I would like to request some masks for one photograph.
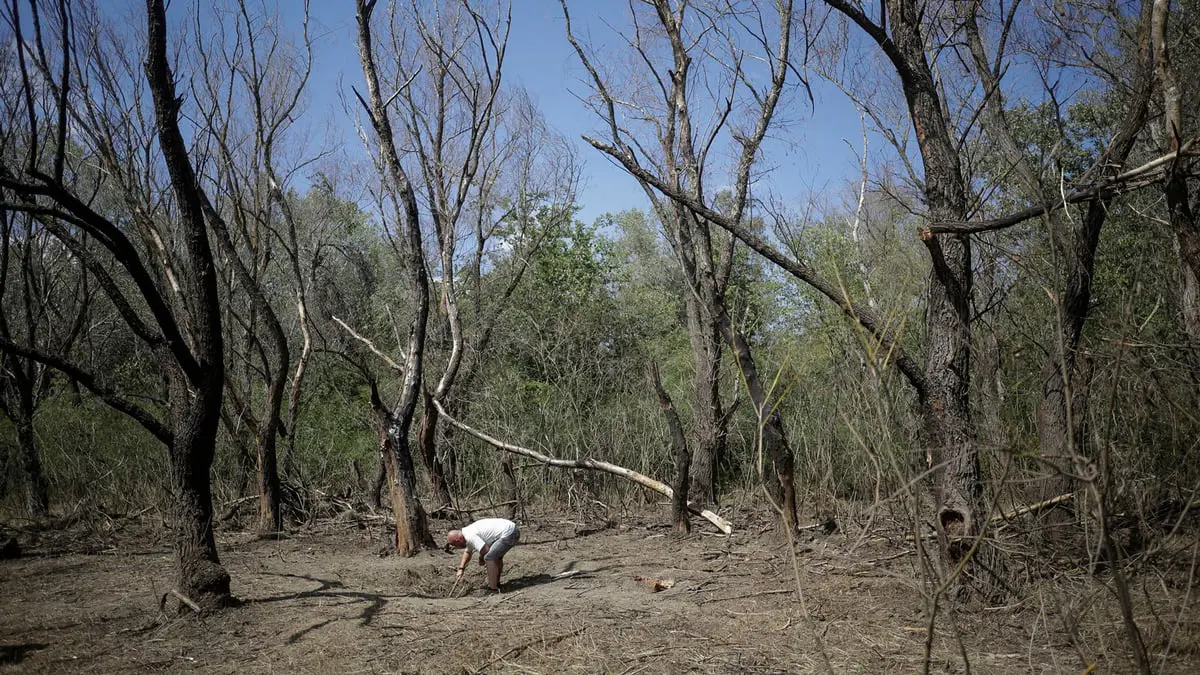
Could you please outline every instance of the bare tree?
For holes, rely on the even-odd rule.
[[[244,0],[238,0],[232,5],[234,25],[229,27],[217,12],[214,50],[201,50],[195,55],[202,77],[198,102],[205,125],[198,141],[211,159],[206,178],[215,201],[206,205],[206,216],[230,272],[226,332],[231,339],[237,326],[241,339],[227,341],[240,347],[230,350],[234,363],[242,363],[240,378],[231,367],[226,382],[229,403],[236,413],[233,436],[255,446],[259,501],[259,531],[276,533],[282,525],[281,488],[277,457],[277,439],[286,432],[282,410],[291,368],[291,345],[267,288],[281,276],[275,264],[275,251],[282,247],[295,293],[302,343],[301,355],[291,380],[288,418],[294,429],[300,387],[311,347],[306,308],[305,275],[300,269],[296,220],[285,192],[297,169],[311,161],[286,148],[304,144],[288,136],[302,112],[301,104],[313,63],[306,5],[302,8],[301,45],[290,54],[279,32],[278,17],[272,18],[266,8],[253,8]],[[255,382],[265,385],[266,396],[256,414]],[[238,288],[249,298],[244,310],[239,313]],[[197,42],[208,32],[197,23],[195,30]]]
[[[1189,162],[1183,155],[1196,152],[1197,136],[1187,136],[1185,109],[1185,91],[1171,57],[1169,26],[1171,12],[1169,0],[1153,0],[1152,29],[1155,72],[1163,107],[1162,136],[1166,141],[1168,154],[1174,154],[1164,186],[1169,222],[1174,234],[1179,260],[1179,300],[1184,330],[1194,347],[1200,344],[1200,214],[1200,190],[1193,193],[1189,180]]]
[[[615,78],[600,72],[597,61],[573,35],[567,3],[561,0],[568,38],[589,76],[594,94],[591,107],[606,127],[606,141],[586,140],[621,163],[642,185],[666,231],[688,286],[685,305],[695,365],[694,392],[695,436],[692,489],[698,499],[714,500],[717,462],[723,449],[727,419],[720,397],[720,365],[723,342],[730,345],[756,411],[772,476],[766,483],[779,502],[784,528],[794,528],[796,517],[792,451],[786,437],[777,399],[764,384],[747,338],[731,318],[726,299],[735,240],[716,229],[749,230],[748,213],[753,168],[788,82],[794,26],[793,2],[780,2],[769,12],[752,2],[693,3],[658,0],[644,2],[649,18],[633,7],[633,34],[624,37],[640,79]],[[714,194],[710,184],[717,170],[711,153],[721,139],[733,140],[735,161],[729,168],[729,195]],[[637,89],[652,91],[652,95],[639,96]],[[631,82],[624,92],[620,81]]]
[[[416,475],[409,444],[411,426],[420,393],[429,310],[429,281],[422,245],[422,231],[414,186],[401,162],[393,132],[393,124],[381,86],[372,37],[371,20],[377,0],[355,0],[360,58],[367,89],[367,99],[359,98],[369,118],[378,143],[376,158],[388,212],[381,215],[398,231],[394,241],[400,263],[407,280],[413,307],[404,359],[402,384],[396,403],[388,410],[377,404],[375,410],[380,411],[381,447],[388,464],[392,503],[396,522],[396,551],[402,555],[413,555],[423,547],[433,545],[425,514],[418,497]]]
[[[6,135],[0,175],[7,208],[36,215],[88,268],[134,334],[157,355],[166,387],[166,420],[108,387],[99,376],[60,356],[3,339],[3,350],[37,360],[67,374],[139,423],[168,447],[179,592],[203,609],[217,608],[230,602],[229,576],[221,565],[213,536],[210,474],[222,401],[224,359],[215,264],[205,225],[204,198],[179,125],[181,100],[169,60],[166,10],[161,0],[147,0],[144,77],[146,98],[133,86],[141,77],[126,80],[116,75],[122,63],[109,38],[121,32],[99,22],[94,7],[57,2],[47,22],[39,15],[41,3],[29,2],[30,23],[25,25],[19,2],[12,2],[5,15],[23,46],[22,26],[33,25],[32,46],[20,53],[22,111],[27,122],[20,136]],[[106,159],[152,170],[163,168],[169,185],[165,191],[136,194],[113,178],[121,198],[132,205],[147,197],[159,206],[158,215],[145,208],[107,216],[96,187],[107,179],[89,170],[89,163]],[[123,153],[100,128],[88,124],[87,105],[104,109],[110,121],[134,131],[133,109],[112,104],[144,101],[154,132],[158,155],[148,160]],[[128,236],[128,222],[138,222],[155,235],[140,246]],[[104,255],[83,246],[79,234],[84,233],[106,250]],[[153,173],[145,173],[140,184],[154,190]],[[73,6],[84,19],[77,26]],[[51,42],[47,25],[58,30]]]
[[[71,354],[88,325],[92,286],[86,273],[71,264],[72,255],[28,213],[19,213],[0,206],[0,338],[36,348],[51,354]],[[17,458],[25,480],[25,506],[30,515],[40,518],[48,515],[50,506],[49,489],[35,435],[34,422],[38,407],[52,392],[55,371],[36,360],[5,352],[0,355],[0,410],[15,424],[17,435]]]

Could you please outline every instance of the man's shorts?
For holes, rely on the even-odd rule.
[[[509,535],[496,541],[489,546],[487,552],[484,556],[484,560],[498,560],[502,558],[506,552],[518,543],[520,538],[520,529],[514,528],[513,532]]]

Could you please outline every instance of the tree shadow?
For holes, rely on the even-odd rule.
[[[502,590],[506,592],[512,592],[535,586],[551,583],[555,581],[555,577],[551,575],[543,573],[523,576],[503,582],[502,586]]]
[[[47,648],[49,644],[39,643],[25,643],[27,644],[9,645],[0,645],[0,666],[16,665],[21,663],[31,653]]]
[[[243,604],[247,605],[314,598],[325,599],[343,599],[352,602],[365,602],[366,604],[357,618],[360,626],[369,626],[386,604],[389,596],[345,589],[340,581],[327,580],[305,575],[286,573],[272,573],[268,576],[274,576],[304,580],[319,584],[318,588],[263,598],[245,600]],[[289,636],[286,644],[294,644],[311,632],[341,619],[331,618],[316,623]]]

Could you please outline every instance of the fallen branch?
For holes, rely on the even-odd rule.
[[[531,458],[549,466],[574,469],[587,469],[605,472],[624,478],[657,492],[669,498],[673,498],[673,490],[666,484],[634,471],[603,461],[586,458],[571,460],[551,457],[523,447],[503,442],[471,427],[452,417],[443,407],[440,402],[434,399],[434,404],[447,422],[465,432],[501,450]],[[732,533],[732,523],[707,509],[702,509],[688,501],[687,507],[689,511],[706,519],[727,535]]]
[[[778,589],[727,597],[711,598],[700,601],[696,604],[701,605],[716,602],[749,598],[770,595],[796,593],[795,589]]]
[[[226,513],[217,521],[223,523],[233,518],[241,507],[248,502],[258,499],[258,495],[252,495],[239,498],[235,500],[230,504]]]
[[[1040,502],[1015,509],[1013,511],[1001,513],[991,518],[991,522],[1005,521],[1013,519],[1026,514],[1033,513],[1043,510],[1064,502],[1071,500],[1076,496],[1073,492],[1054,497]]]
[[[444,505],[432,510],[434,513],[442,511],[451,511],[462,514],[469,514],[481,511],[490,510],[506,506],[515,505],[519,503],[516,499],[473,509],[464,509],[458,508],[448,505]]]
[[[202,613],[201,607],[195,602],[180,592],[176,589],[171,589],[170,593],[187,606],[197,613]]]

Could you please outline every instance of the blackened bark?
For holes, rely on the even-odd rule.
[[[223,395],[224,359],[216,272],[203,214],[203,198],[178,125],[179,101],[167,56],[167,25],[163,0],[147,0],[148,55],[145,68],[153,100],[159,145],[180,210],[180,230],[186,253],[187,271],[186,285],[193,340],[194,370],[189,371],[175,358],[163,358],[171,390],[170,405],[174,435],[170,453],[180,590],[204,609],[230,605],[229,576],[220,563],[213,535],[210,476]]]
[[[210,468],[213,458],[220,402],[220,384],[215,385],[216,394],[201,395],[192,400],[186,395],[186,385],[176,370],[172,399],[175,436],[169,450],[172,497],[172,514],[175,525],[175,550],[178,568],[178,591],[206,610],[218,609],[232,604],[229,575],[220,563],[213,530],[213,508],[211,498]]]
[[[274,430],[264,433],[258,444],[257,472],[259,501],[258,516],[258,531],[263,534],[277,533],[282,530],[281,489],[277,458],[277,436]]]
[[[398,156],[385,104],[380,91],[372,44],[370,22],[376,0],[356,0],[356,16],[360,56],[370,102],[363,101],[379,141],[386,187],[391,199],[400,234],[401,263],[406,273],[410,297],[416,304],[410,324],[405,368],[399,398],[387,416],[383,446],[388,456],[393,507],[395,511],[397,552],[402,555],[414,555],[423,546],[435,546],[417,495],[417,483],[409,443],[409,436],[421,387],[425,342],[429,313],[429,284],[422,244],[422,235],[415,192]]]
[[[43,517],[49,514],[49,492],[35,439],[32,415],[28,414],[23,405],[19,407],[16,423],[19,458],[25,480],[25,503],[28,514],[34,517]]]
[[[502,516],[511,520],[516,518],[520,501],[519,488],[515,473],[512,456],[505,455],[501,463],[501,475],[503,487],[503,496],[506,503]]]
[[[418,443],[434,494],[437,503],[441,506],[452,505],[451,495],[445,472],[441,463],[437,456],[437,445],[436,440],[438,429],[439,411],[433,404],[433,396],[427,391],[422,391],[423,413]]]
[[[726,313],[723,317],[723,330],[739,366],[750,397],[758,416],[759,432],[761,436],[761,449],[765,452],[770,463],[770,473],[762,477],[781,515],[781,524],[785,532],[794,532],[797,524],[797,508],[794,481],[794,457],[786,436],[781,415],[778,408],[779,401],[766,390],[752,355],[750,345],[741,332],[734,329]]]
[[[395,546],[397,554],[410,557],[425,548],[435,548],[435,543],[428,527],[426,515],[417,495],[417,479],[411,453],[405,448],[401,451],[401,443],[407,444],[406,435],[401,433],[400,426],[392,414],[384,408],[377,411],[380,439],[381,454],[385,459],[388,471],[388,478],[391,489],[390,493],[396,526]]]
[[[672,451],[675,457],[675,477],[672,487],[672,520],[675,531],[686,534],[691,530],[689,512],[687,507],[689,487],[689,467],[691,458],[683,428],[676,410],[670,397],[662,385],[657,364],[651,363],[651,378],[662,410],[667,422],[670,433]]]

